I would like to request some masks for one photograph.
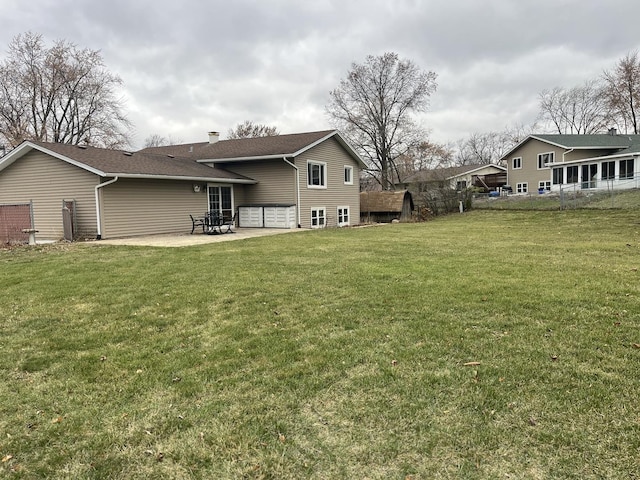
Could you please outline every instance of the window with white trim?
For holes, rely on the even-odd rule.
[[[512,159],[512,169],[521,169],[522,167],[522,158],[520,157],[516,157]]]
[[[551,189],[551,181],[540,181],[539,184],[538,189],[541,190],[550,191]]]
[[[619,179],[634,179],[634,159],[627,159],[625,160],[619,160]]]
[[[542,169],[547,167],[549,163],[554,163],[554,152],[549,152],[545,153],[542,153],[537,155],[538,163],[538,169]]]
[[[553,184],[556,185],[560,185],[564,183],[564,168],[560,167],[558,168],[554,168],[553,171]]]
[[[604,180],[614,180],[615,178],[615,161],[607,161],[602,163],[602,165],[601,172],[602,170],[601,179]]]
[[[353,167],[351,166],[344,166],[344,184],[349,185],[353,185]]]
[[[338,226],[348,226],[349,224],[349,207],[347,206],[340,206],[342,207],[337,207],[337,217],[338,221],[337,222]]]
[[[327,188],[327,164],[323,162],[307,161],[308,171],[308,188]]]
[[[524,183],[517,183],[516,188],[516,192],[519,193],[527,193],[528,191],[528,183],[526,182],[522,182]]]
[[[321,228],[325,227],[326,223],[326,207],[311,207],[311,228]]]
[[[571,184],[578,183],[578,166],[568,166],[566,169],[566,182],[567,184]]]

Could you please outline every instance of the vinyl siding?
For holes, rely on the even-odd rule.
[[[223,168],[258,181],[255,185],[245,185],[243,191],[239,192],[235,205],[252,204],[265,204],[269,203],[296,204],[295,183],[295,170],[283,160],[267,160],[263,161],[238,162],[231,164],[217,165]]]
[[[62,200],[76,200],[76,217],[77,235],[87,237],[95,237],[97,231],[94,188],[100,181],[100,177],[63,161],[37,151],[32,151],[19,159],[0,173],[0,203],[26,203],[33,201],[34,228],[38,230],[37,240],[60,240],[64,237],[62,214]]]
[[[537,191],[539,181],[551,181],[551,169],[537,169],[538,154],[552,152],[554,152],[555,163],[562,163],[563,161],[569,161],[595,157],[610,153],[611,150],[589,149],[576,149],[572,151],[533,139],[531,139],[515,152],[511,154],[507,160],[508,176],[508,182],[515,192],[517,184],[527,182],[529,192],[533,192]],[[522,169],[513,169],[513,159],[517,157],[522,157]],[[569,152],[563,157],[564,152]]]
[[[190,233],[192,225],[189,215],[203,214],[208,208],[206,189],[196,193],[193,189],[193,183],[185,181],[128,179],[124,178],[101,189],[102,214],[103,218],[102,238],[108,238],[167,233]]]
[[[311,228],[311,207],[326,207],[326,226],[333,227],[337,225],[337,207],[349,207],[350,225],[359,224],[360,214],[359,176],[360,172],[359,165],[342,147],[335,139],[331,138],[308,151],[296,158],[295,163],[299,167],[301,207],[301,227],[306,228]],[[307,161],[323,162],[327,164],[327,189],[308,188],[308,176]],[[344,166],[353,166],[353,185],[344,185]]]

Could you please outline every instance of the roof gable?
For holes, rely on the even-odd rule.
[[[158,147],[152,147],[141,150],[140,153],[148,153],[153,152],[188,157],[198,161],[210,163],[294,157],[299,155],[330,138],[335,138],[353,159],[363,167],[366,167],[365,163],[339,132],[335,130],[322,131],[261,137],[225,140],[221,140],[214,143],[205,142]]]
[[[406,178],[402,183],[406,184],[416,182],[422,182],[441,181],[448,180],[475,172],[487,168],[493,168],[497,171],[495,173],[506,171],[506,168],[499,165],[489,164],[476,164],[470,165],[443,168],[418,171]]]
[[[235,181],[241,183],[255,183],[253,179],[221,169],[200,164],[193,159],[163,154],[131,152],[73,145],[56,143],[25,141],[3,158],[0,164],[0,171],[7,167],[31,151],[36,150],[83,169],[102,177],[126,177],[220,181]]]
[[[613,152],[619,152],[629,148],[633,145],[640,145],[640,135],[634,135],[610,134],[531,134],[514,147],[503,156],[502,160],[508,159],[515,152],[531,140],[537,140],[550,145],[568,150],[581,150],[596,149],[605,150],[609,149]]]

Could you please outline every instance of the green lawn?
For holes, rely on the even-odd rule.
[[[640,217],[636,210],[551,212],[483,211],[440,218],[432,222],[353,229],[333,229],[175,249],[121,247],[80,244],[0,250],[0,475],[9,478],[104,478],[115,479],[182,478],[364,479],[501,478],[640,478]]]

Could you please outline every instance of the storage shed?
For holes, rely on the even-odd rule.
[[[411,193],[407,190],[399,191],[369,191],[360,193],[360,201],[361,223],[387,223],[396,220],[402,222],[410,221],[412,217],[412,213],[414,209],[414,204]]]

